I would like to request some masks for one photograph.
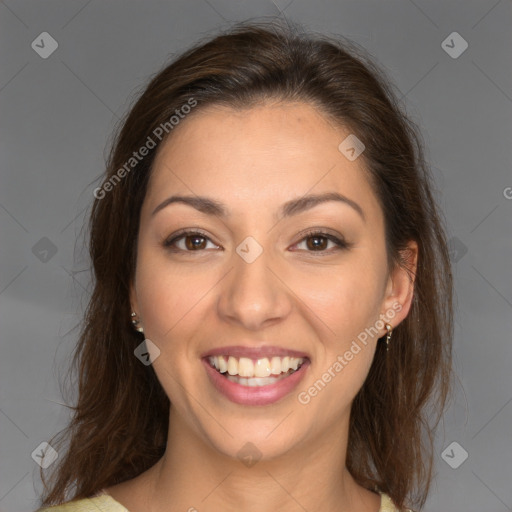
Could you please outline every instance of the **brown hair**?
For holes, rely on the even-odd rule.
[[[99,490],[139,475],[157,462],[165,452],[170,403],[151,366],[145,366],[132,354],[143,338],[130,325],[129,287],[134,277],[139,216],[156,152],[166,137],[119,179],[113,180],[135,151],[155,137],[155,129],[166,122],[172,137],[169,121],[183,106],[195,102],[194,112],[207,105],[222,105],[242,109],[269,99],[308,102],[339,125],[347,126],[366,146],[363,156],[371,183],[384,213],[389,265],[405,265],[404,251],[409,240],[417,241],[419,248],[413,304],[407,317],[394,331],[389,353],[379,342],[369,374],[352,405],[346,466],[359,484],[367,488],[388,493],[397,506],[424,506],[433,474],[433,435],[443,412],[451,389],[452,279],[445,235],[432,193],[431,178],[416,125],[407,118],[382,71],[359,48],[343,39],[307,34],[302,29],[285,27],[275,22],[242,24],[187,51],[155,76],[125,118],[111,148],[104,180],[111,183],[94,202],[90,220],[90,248],[95,280],[72,366],[78,374],[78,399],[70,425],[55,436],[68,443],[66,454],[52,467],[51,486],[41,471],[45,489],[42,506],[90,496]]]

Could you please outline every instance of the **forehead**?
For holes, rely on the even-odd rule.
[[[224,107],[210,107],[197,111],[181,122],[157,153],[146,197],[150,207],[173,193],[203,195],[221,198],[236,210],[275,208],[275,204],[310,193],[339,192],[364,204],[370,215],[380,215],[375,195],[369,183],[363,159],[349,160],[337,149],[341,142],[351,133],[349,128],[336,125],[309,104],[281,102],[270,104],[264,104],[241,110]]]

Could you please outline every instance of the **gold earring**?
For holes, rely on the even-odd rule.
[[[137,313],[133,312],[131,314],[132,319],[131,321],[134,327],[138,332],[143,333],[143,329],[142,325],[138,325],[140,324],[140,321],[135,319]]]
[[[392,325],[388,323],[386,323],[385,326],[387,330],[386,339],[386,351],[389,351],[389,342],[391,338],[393,329]]]

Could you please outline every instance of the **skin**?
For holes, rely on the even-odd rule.
[[[345,468],[350,406],[368,373],[379,338],[387,332],[383,327],[364,347],[306,406],[297,400],[297,393],[308,389],[349,348],[358,335],[399,304],[401,308],[390,322],[396,327],[408,313],[414,285],[405,269],[387,270],[383,213],[368,181],[362,157],[350,162],[337,147],[351,132],[328,121],[320,112],[305,103],[265,103],[243,111],[214,106],[195,113],[181,123],[158,153],[141,214],[135,281],[131,290],[131,303],[143,326],[145,337],[153,341],[162,352],[152,365],[171,402],[167,451],[157,464],[136,478],[105,490],[132,512],[190,510],[208,511],[315,510],[378,512],[381,496],[358,485]],[[275,345],[307,352],[312,362],[298,388],[278,402],[267,406],[248,406],[232,403],[212,387],[200,358],[211,347],[238,345]],[[335,191],[355,201],[364,212],[364,218],[348,204],[330,201],[279,221],[279,208],[290,199]],[[207,196],[225,204],[231,215],[225,218],[201,213],[189,205],[174,203],[151,215],[163,200],[174,194]],[[178,253],[163,246],[165,240],[182,228],[201,228],[210,239],[199,239],[200,250],[186,250],[185,239],[176,242]],[[315,239],[322,248],[317,251],[302,231],[316,226],[346,240],[351,247],[342,250],[325,238]],[[250,235],[263,247],[263,253],[252,263],[245,262],[234,249]],[[236,455],[247,442],[255,444],[262,456],[254,466],[245,467]],[[409,267],[415,271],[417,246],[410,242]]]

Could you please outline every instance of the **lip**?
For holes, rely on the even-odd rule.
[[[281,357],[289,356],[298,358],[311,359],[307,353],[281,347],[274,346],[247,347],[238,345],[239,346],[224,346],[211,349],[201,355],[202,358],[207,358],[210,356],[215,356],[226,355],[239,358],[244,357],[255,360],[263,358],[276,356]]]
[[[214,387],[229,400],[235,403],[243,405],[260,406],[269,405],[276,402],[291,393],[298,385],[303,378],[310,364],[310,359],[305,359],[300,368],[287,377],[281,379],[275,383],[264,386],[256,387],[249,387],[230,381],[218,371],[210,365],[207,358],[202,358],[202,361],[205,366],[209,378]],[[217,355],[210,352],[209,355]],[[290,352],[285,353],[290,354]]]

